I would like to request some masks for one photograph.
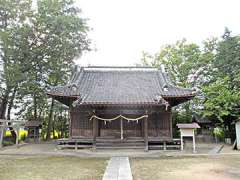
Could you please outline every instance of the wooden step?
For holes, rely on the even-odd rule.
[[[144,146],[96,146],[96,149],[143,149],[146,147]]]
[[[93,146],[91,145],[79,145],[75,146],[77,145],[71,145],[66,144],[62,145],[58,145],[57,148],[60,149],[77,149],[90,148]]]
[[[149,146],[149,150],[163,150],[164,149],[164,145],[149,145],[148,148]],[[172,149],[170,150],[175,149],[180,149],[180,145],[166,145],[166,150],[169,150]]]
[[[97,147],[139,147],[140,146],[141,147],[145,145],[143,144],[96,144]]]
[[[142,138],[138,138],[138,139],[106,139],[97,139],[96,146],[97,149],[144,149],[144,140]]]
[[[96,141],[96,143],[100,143],[113,144],[131,144],[140,143],[144,143],[144,141]]]
[[[142,139],[121,139],[123,140],[119,139],[96,139],[96,142],[103,142],[118,143],[131,143],[140,142],[144,142],[144,140]]]

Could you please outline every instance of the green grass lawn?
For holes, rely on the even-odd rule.
[[[222,180],[240,180],[240,154],[238,155],[225,156],[205,157],[198,157],[178,158],[174,157],[170,158],[157,158],[153,159],[149,158],[135,158],[131,159],[131,167],[134,178],[134,180],[194,180],[215,180],[213,179]]]
[[[97,179],[101,180],[105,170],[107,163],[107,159],[88,158],[68,157],[29,157],[11,156],[13,157],[7,156],[0,156],[0,180],[93,180]]]

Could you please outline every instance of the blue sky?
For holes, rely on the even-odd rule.
[[[240,0],[77,0],[77,4],[83,11],[82,17],[89,18],[88,24],[93,29],[89,35],[93,42],[93,46],[97,50],[85,53],[82,57],[75,61],[81,65],[114,65],[118,66],[125,65],[133,65],[140,62],[141,52],[146,51],[153,53],[158,51],[163,44],[172,43],[185,37],[190,42],[200,43],[207,38],[218,37],[222,35],[226,26],[235,34],[240,34]]]

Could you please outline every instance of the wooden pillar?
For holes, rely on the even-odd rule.
[[[93,133],[93,149],[96,149],[96,141],[98,126],[98,120],[95,118],[93,118],[93,131],[92,129]]]
[[[72,105],[70,105],[69,108],[68,112],[69,126],[69,137],[72,138]]]
[[[34,127],[34,141],[36,144],[36,127]],[[53,136],[53,138],[54,138],[54,137]]]
[[[144,135],[145,147],[145,151],[148,151],[148,122],[147,118],[148,117],[144,118]]]
[[[120,126],[121,130],[120,128],[121,132],[120,131],[121,134],[121,140],[123,140],[123,119],[121,117],[120,122]]]
[[[183,149],[183,136],[181,131],[180,129],[181,137],[181,152]]]
[[[4,128],[5,128],[4,124],[6,123],[2,122],[2,124],[0,126],[0,148],[2,148],[3,144]]]
[[[170,121],[170,134],[171,140],[173,137],[172,129],[173,131],[172,124],[172,111],[171,106],[169,111],[170,115],[169,114]]]
[[[166,151],[166,141],[164,141],[163,144],[163,150]]]
[[[196,153],[195,140],[195,130],[193,128],[193,137],[192,135],[193,141],[193,153]]]
[[[75,150],[79,149],[78,148],[78,143],[76,139],[75,144]]]
[[[38,126],[37,131],[37,140],[39,144],[40,142],[40,128]]]
[[[19,146],[19,127],[17,125],[16,130],[16,145],[18,149]]]

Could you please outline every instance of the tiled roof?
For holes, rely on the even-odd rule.
[[[196,123],[181,123],[177,124],[177,127],[181,129],[193,129],[200,128],[200,126]]]
[[[194,112],[193,115],[192,121],[195,122],[199,123],[200,124],[211,124],[212,122],[212,121],[205,117],[198,114]]]
[[[193,90],[182,88],[176,87],[172,85],[169,78],[166,73],[159,70],[155,68],[146,68],[126,67],[118,68],[114,67],[110,68],[102,67],[87,67],[83,68],[79,68],[73,76],[71,81],[65,86],[61,86],[53,87],[48,94],[53,96],[72,97],[78,97],[78,101],[74,103],[79,105],[86,104],[157,104],[163,102],[165,97],[193,97],[194,95]]]
[[[28,121],[25,123],[25,127],[38,127],[42,125],[43,124],[39,121],[30,120],[32,121]]]

